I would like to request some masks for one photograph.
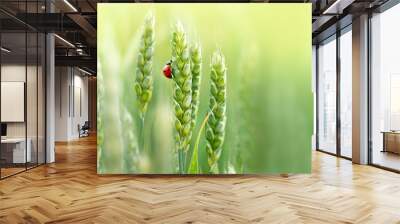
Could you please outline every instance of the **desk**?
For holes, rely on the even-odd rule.
[[[27,149],[25,152],[25,138],[4,138],[6,139],[1,139],[2,151],[2,159],[6,159],[6,163],[11,163],[18,164],[22,163],[31,162],[31,145],[32,143],[30,138],[28,138],[26,142],[28,143],[26,149]]]
[[[388,131],[386,132],[382,132],[383,134],[383,151],[381,152],[390,152],[398,154],[400,154],[400,132],[396,131],[397,132],[392,131]]]

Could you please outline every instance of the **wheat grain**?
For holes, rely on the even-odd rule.
[[[140,41],[139,51],[137,60],[137,64],[135,85],[135,89],[137,97],[138,104],[140,116],[143,120],[147,110],[147,106],[152,97],[153,83],[153,79],[151,75],[152,71],[152,62],[154,51],[154,22],[155,20],[153,15],[149,14],[145,19],[145,20]]]
[[[207,142],[206,146],[206,150],[208,158],[208,164],[210,168],[210,173],[218,173],[218,161],[220,157],[222,151],[222,147],[224,140],[225,135],[226,115],[226,69],[225,60],[223,55],[219,50],[213,54],[211,61],[210,98],[210,105],[209,105],[211,113],[207,122],[206,133],[206,138]]]
[[[191,64],[192,82],[192,129],[194,128],[196,120],[197,120],[197,116],[199,105],[200,86],[201,82],[202,57],[201,53],[201,49],[199,45],[197,44],[193,44],[190,49],[190,60]]]
[[[181,24],[177,23],[174,28],[171,41],[172,49],[172,60],[171,64],[172,68],[174,84],[174,93],[173,95],[175,111],[175,125],[176,133],[175,138],[178,152],[179,166],[179,172],[183,174],[185,167],[186,155],[190,145],[192,122],[191,124],[192,116],[192,78],[190,66],[190,58],[186,34]]]

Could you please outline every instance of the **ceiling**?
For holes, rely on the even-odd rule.
[[[55,38],[56,50],[56,64],[60,65],[85,66],[89,69],[95,72],[96,68],[96,41],[97,17],[96,13],[97,3],[114,2],[185,2],[177,0],[176,1],[166,0],[145,1],[123,0],[47,0],[47,5],[45,0],[25,1],[27,0],[1,0],[0,5],[0,19],[3,32],[15,33],[4,36],[10,41],[14,40],[16,46],[21,40],[16,33],[27,28],[41,32],[54,32],[59,36]],[[351,23],[351,17],[367,10],[372,9],[386,2],[388,0],[254,0],[250,1],[238,0],[221,0],[225,2],[258,2],[281,3],[312,3],[313,42],[315,43],[335,32],[337,25],[346,26],[347,23]],[[217,2],[210,0],[197,0],[189,2]]]

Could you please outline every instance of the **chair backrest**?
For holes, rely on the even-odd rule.
[[[84,125],[81,127],[88,128],[90,127],[90,125],[89,121],[85,121]]]

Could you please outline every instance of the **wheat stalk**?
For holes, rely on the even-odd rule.
[[[222,151],[222,147],[224,140],[225,135],[226,113],[226,69],[225,60],[223,55],[219,50],[213,54],[211,61],[211,72],[210,95],[210,105],[209,105],[211,113],[207,122],[206,131],[206,138],[207,142],[206,146],[206,150],[208,158],[208,164],[210,168],[210,173],[218,173],[218,161],[220,157]]]
[[[150,13],[146,16],[142,30],[137,61],[136,77],[134,85],[137,97],[137,103],[139,112],[139,116],[141,121],[139,144],[140,149],[144,151],[144,136],[145,120],[145,116],[147,109],[148,104],[151,100],[153,87],[152,66],[152,62],[154,51],[154,26],[155,20],[153,14]]]
[[[139,51],[137,60],[137,64],[135,85],[135,89],[137,96],[139,111],[141,119],[143,120],[147,110],[147,106],[152,97],[153,83],[153,79],[151,75],[152,71],[152,62],[154,50],[154,16],[150,13],[145,19],[142,34],[140,41]]]
[[[179,172],[183,174],[185,167],[186,155],[189,148],[191,136],[192,122],[191,124],[192,112],[192,78],[190,66],[190,59],[186,36],[185,32],[181,24],[177,23],[174,28],[171,41],[172,49],[172,60],[171,64],[172,68],[174,84],[174,92],[173,96],[175,107],[175,114],[176,144],[178,150],[179,168]]]
[[[199,45],[197,44],[193,44],[190,49],[190,56],[192,79],[192,129],[194,128],[197,117],[197,116],[199,105],[200,86],[201,82],[201,75],[200,77],[202,66],[202,60],[201,49]]]

